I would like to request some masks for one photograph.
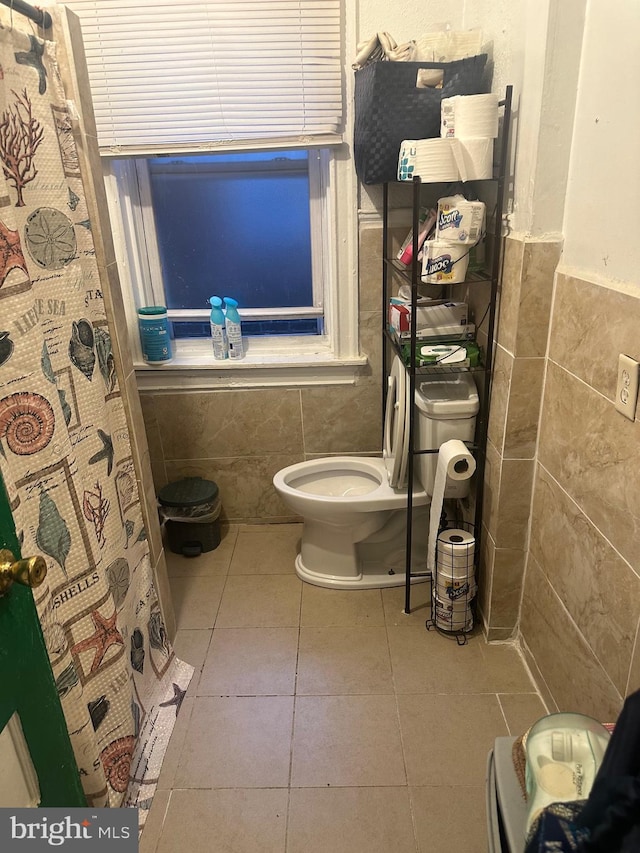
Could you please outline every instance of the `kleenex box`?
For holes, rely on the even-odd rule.
[[[416,336],[421,338],[459,335],[464,338],[469,337],[470,327],[468,320],[468,307],[466,303],[460,302],[449,302],[433,305],[418,305],[416,319],[417,325]],[[403,338],[411,336],[411,304],[395,300],[389,304],[389,327]]]

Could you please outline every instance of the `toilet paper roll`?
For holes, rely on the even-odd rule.
[[[474,180],[485,180],[493,177],[493,153],[494,141],[490,138],[473,138],[459,139],[451,139],[453,155],[460,178],[464,182]]]
[[[437,546],[437,556],[438,568],[442,567],[445,573],[458,578],[472,576],[474,571],[475,539],[472,534],[463,529],[446,529],[438,535]]]
[[[425,283],[438,284],[452,284],[465,282],[469,261],[470,246],[463,243],[454,244],[436,240],[423,243],[423,261],[421,281]]]
[[[440,445],[430,511],[430,518],[428,548],[427,567],[429,571],[433,572],[435,568],[435,559],[438,531],[442,510],[443,503],[446,496],[447,481],[454,482],[469,480],[475,471],[476,465],[473,457],[462,441],[454,438]]]
[[[412,180],[414,176],[420,176],[423,182],[438,182],[455,181],[459,179],[458,167],[454,155],[452,140],[448,139],[435,138],[431,139],[409,140],[403,141],[401,145],[398,164],[398,181]]]
[[[466,632],[471,631],[473,627],[473,616],[471,608],[468,604],[452,602],[447,599],[442,599],[433,595],[433,611],[435,618],[435,623],[438,628],[445,631]]]
[[[468,201],[461,195],[441,197],[438,201],[436,221],[436,240],[452,243],[462,243],[468,245],[473,245],[478,242],[484,230],[485,212],[485,204],[480,201]]]
[[[454,602],[468,602],[475,597],[477,590],[477,585],[475,580],[459,579],[447,577],[443,574],[440,565],[437,568],[437,582],[435,588],[435,593],[438,598],[444,601],[447,600]]]
[[[499,97],[495,94],[485,94],[479,95],[455,96],[441,100],[441,138],[472,138],[477,137],[494,138],[498,137],[499,119]]]

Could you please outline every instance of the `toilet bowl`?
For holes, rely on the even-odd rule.
[[[320,586],[344,588],[375,588],[404,584],[404,574],[398,574],[398,554],[394,560],[395,566],[385,564],[384,553],[397,551],[404,541],[402,534],[406,527],[407,490],[390,486],[385,460],[381,458],[339,456],[307,461],[289,466],[275,474],[274,485],[281,498],[304,519],[301,550],[296,559],[296,572],[301,579]],[[373,570],[364,571],[358,545],[385,528],[389,526],[388,537],[378,537],[375,544],[376,562],[366,561]],[[413,505],[418,508],[427,506],[430,498],[418,483],[413,492]],[[395,525],[388,524],[394,518]]]
[[[471,376],[463,383],[455,376],[453,412],[441,403],[443,380],[437,383],[437,394],[424,382],[417,391],[415,401],[409,398],[409,383],[404,363],[395,356],[388,379],[382,458],[347,456],[326,457],[298,463],[282,469],[273,478],[274,487],[283,501],[303,519],[301,550],[295,565],[298,576],[309,583],[330,588],[381,588],[405,584],[408,497],[407,484],[411,406],[416,406],[418,440],[423,439],[425,448],[436,448],[448,438],[473,439],[478,392]],[[433,490],[435,470],[430,454],[415,454],[413,463],[411,560],[412,572],[426,571],[426,560],[430,496]],[[475,397],[475,403],[461,414],[459,404],[463,396],[461,384]],[[426,407],[424,395],[435,397]],[[419,582],[424,578],[416,577],[411,582]]]

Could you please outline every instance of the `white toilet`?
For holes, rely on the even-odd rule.
[[[408,442],[410,410],[408,375],[400,359],[395,357],[388,380],[383,457],[336,456],[306,461],[283,468],[274,477],[274,487],[284,502],[303,518],[302,546],[296,561],[296,572],[301,579],[316,585],[333,588],[379,588],[405,584]],[[471,374],[460,373],[421,382],[416,389],[417,423],[416,449],[436,447],[450,438],[473,441],[478,403],[477,391]],[[433,489],[436,454],[416,455],[413,480],[412,565],[417,572],[426,568],[426,558],[430,495]]]

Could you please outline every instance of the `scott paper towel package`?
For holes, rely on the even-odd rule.
[[[436,230],[436,240],[440,241],[473,245],[478,242],[483,232],[485,213],[485,204],[480,201],[468,201],[461,195],[439,198],[437,211]]]

